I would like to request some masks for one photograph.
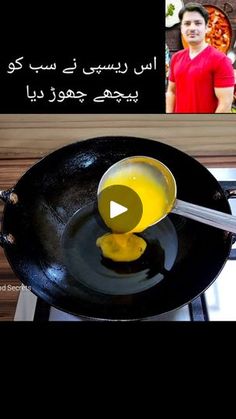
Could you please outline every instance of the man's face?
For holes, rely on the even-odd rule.
[[[195,11],[190,12],[186,11],[183,16],[183,18],[181,24],[181,32],[185,40],[191,45],[195,45],[200,43],[204,41],[206,32],[207,32],[207,27],[204,19],[200,13]]]

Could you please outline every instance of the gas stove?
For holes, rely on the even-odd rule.
[[[144,321],[236,321],[236,283],[235,279],[236,261],[236,242],[232,248],[230,256],[216,280],[204,293],[189,304],[167,313],[143,320]],[[37,297],[26,287],[22,287],[19,296],[14,319],[16,321],[85,321],[81,318],[64,312],[52,307]],[[232,168],[210,168],[208,169],[220,183],[224,189],[236,189],[236,169]],[[236,200],[230,199],[229,203],[231,207],[232,214],[236,214]]]

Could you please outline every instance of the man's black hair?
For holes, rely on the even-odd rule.
[[[209,17],[208,11],[199,3],[195,3],[192,2],[185,4],[179,12],[178,16],[179,16],[180,21],[182,21],[184,13],[188,11],[189,12],[197,11],[204,19],[206,24],[208,23]]]

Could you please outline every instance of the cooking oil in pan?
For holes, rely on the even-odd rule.
[[[75,287],[81,287],[81,284],[97,292],[112,295],[126,295],[144,291],[160,283],[165,279],[167,279],[175,262],[178,250],[178,240],[176,230],[168,216],[157,224],[152,226],[141,233],[137,233],[137,236],[143,239],[147,245],[145,250],[141,256],[137,260],[126,262],[117,262],[103,256],[96,244],[96,240],[108,232],[108,230],[96,212],[93,203],[85,208],[76,212],[67,225],[64,231],[62,244],[65,264],[71,276],[71,285]]]

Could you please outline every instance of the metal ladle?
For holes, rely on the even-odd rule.
[[[156,219],[152,225],[157,223],[171,212],[172,213],[178,214],[205,224],[213,226],[236,234],[236,216],[235,216],[211,209],[177,199],[177,188],[175,179],[172,173],[168,168],[168,167],[158,160],[150,157],[142,156],[132,156],[118,161],[107,170],[102,177],[99,183],[98,190],[98,195],[106,186],[105,182],[109,179],[115,178],[115,175],[125,169],[124,173],[128,173],[131,177],[135,166],[136,174],[137,172],[137,167],[141,174],[147,174],[147,179],[151,176],[164,190],[166,198],[166,210],[164,214],[161,218]]]

